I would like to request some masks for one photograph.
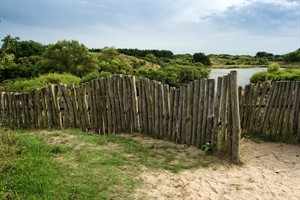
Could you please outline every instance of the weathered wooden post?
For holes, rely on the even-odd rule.
[[[231,71],[229,76],[230,80],[230,94],[231,100],[230,98],[231,103],[231,107],[232,119],[232,145],[231,158],[233,163],[239,164],[240,162],[240,156],[239,158],[240,150],[240,146],[241,132],[240,121],[238,92],[237,79],[237,71]]]

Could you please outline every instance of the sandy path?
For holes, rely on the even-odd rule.
[[[144,186],[136,190],[135,195],[136,199],[182,199],[186,200],[199,199],[253,199],[261,199],[265,200],[269,199],[296,200],[300,199],[300,146],[275,143],[268,143],[262,142],[259,144],[249,141],[243,142],[242,150],[244,166],[215,166],[204,169],[187,170],[178,174],[174,174],[166,171],[160,172],[150,172],[146,171],[140,176],[145,182]]]

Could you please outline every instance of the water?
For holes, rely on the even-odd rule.
[[[253,74],[258,72],[267,71],[267,68],[234,68],[230,69],[211,69],[210,75],[209,78],[213,79],[217,79],[217,77],[220,77],[226,75],[230,73],[230,71],[236,70],[237,71],[238,79],[238,86],[244,86],[250,83],[250,78]]]

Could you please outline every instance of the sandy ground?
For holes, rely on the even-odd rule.
[[[135,191],[135,199],[175,199],[193,200],[198,199],[231,199],[235,200],[242,199],[256,199],[271,200],[275,199],[290,200],[300,200],[300,147],[298,146],[276,143],[268,143],[264,142],[256,143],[247,140],[242,142],[242,159],[244,164],[242,166],[230,165],[215,165],[208,168],[204,168],[188,170],[175,174],[167,171],[155,172],[150,172],[146,170],[142,173],[141,177],[146,183]]]

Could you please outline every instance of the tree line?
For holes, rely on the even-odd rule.
[[[155,80],[177,87],[184,83],[197,79],[206,78],[209,76],[209,68],[212,64],[212,59],[217,60],[226,64],[252,63],[260,65],[266,64],[270,61],[300,62],[300,49],[290,53],[280,56],[265,52],[258,52],[254,57],[248,56],[233,56],[224,54],[216,55],[206,55],[200,51],[193,54],[175,54],[169,50],[158,50],[122,49],[118,49],[111,47],[107,47],[96,49],[89,49],[84,45],[74,40],[69,41],[65,40],[58,41],[57,43],[45,45],[32,40],[24,41],[18,37],[14,37],[7,35],[2,40],[2,45],[0,49],[0,90],[23,91],[31,89],[28,85],[35,81],[37,85],[61,82],[68,83],[74,82],[78,84],[98,78],[113,74],[134,75],[138,77],[146,77],[150,79]]]
[[[295,51],[291,52],[287,54],[286,54],[284,58],[285,62],[289,63],[296,62],[300,62],[300,48]]]
[[[149,54],[153,54],[155,57],[160,58],[173,58],[174,54],[172,51],[168,50],[158,50],[154,49],[148,50],[149,49],[144,50],[136,49],[118,48],[117,51],[126,55],[138,57],[141,57],[139,58],[145,57]]]
[[[200,63],[196,64],[185,62],[185,64],[178,62],[171,62],[162,59],[173,59],[175,55],[171,51],[165,50],[128,50],[127,52],[139,52],[132,55],[124,54],[119,50],[111,47],[107,47],[100,49],[89,49],[84,45],[74,40],[69,41],[65,40],[61,40],[54,44],[45,45],[31,40],[27,41],[23,41],[18,37],[13,37],[8,35],[1,40],[3,41],[0,51],[0,89],[4,90],[8,88],[12,91],[20,90],[24,91],[29,87],[24,87],[26,79],[31,79],[45,83],[54,83],[67,80],[74,81],[79,84],[86,81],[113,74],[134,75],[138,77],[145,77],[156,80],[175,86],[197,79],[208,77],[209,71],[205,65]],[[70,78],[71,76],[80,78],[79,82],[77,78]],[[62,77],[67,75],[67,79]],[[122,52],[126,52],[124,48]]]

